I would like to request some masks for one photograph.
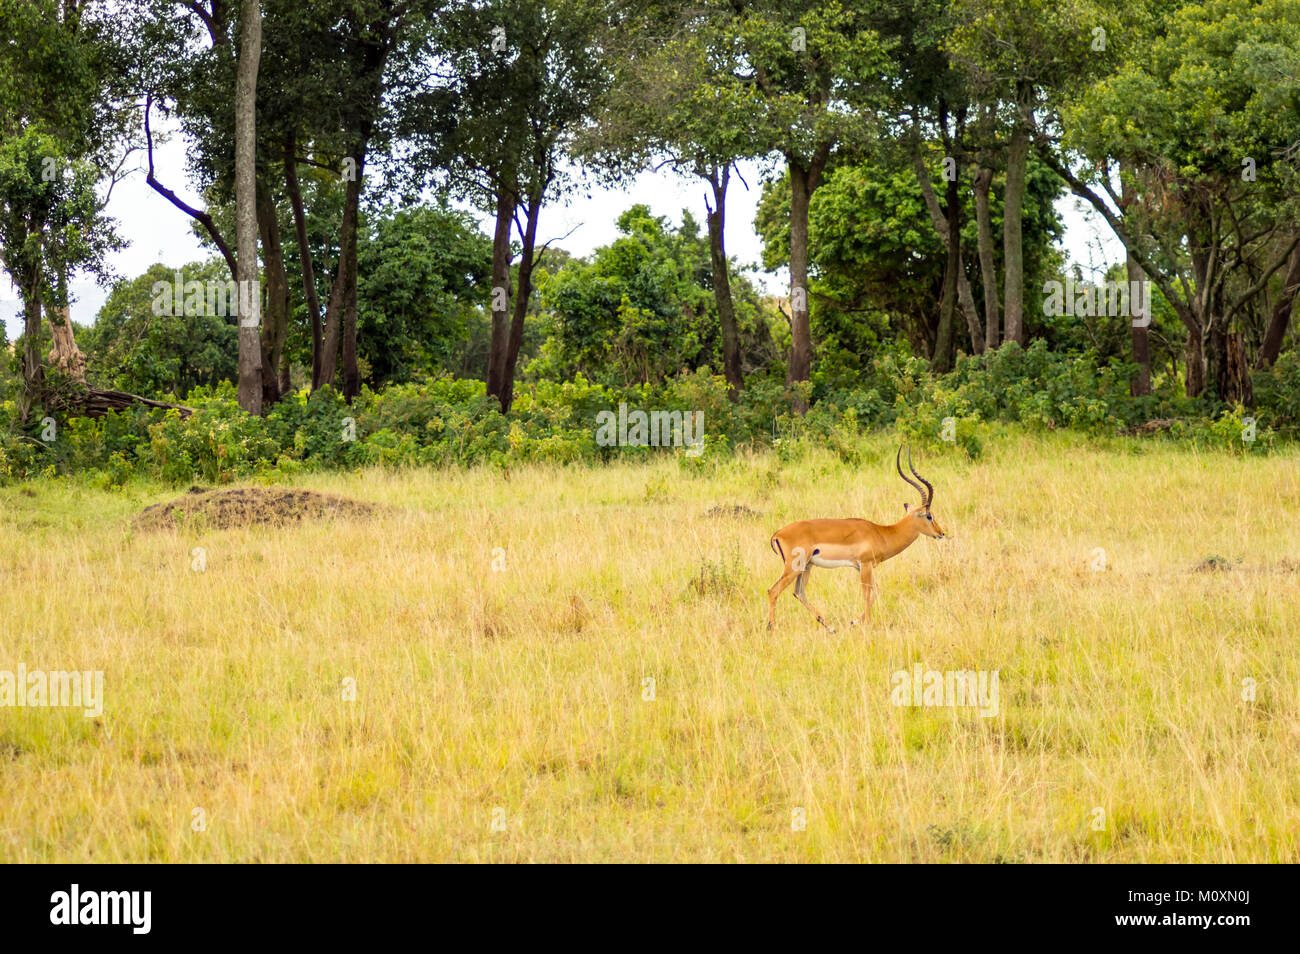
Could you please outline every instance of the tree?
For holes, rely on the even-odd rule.
[[[722,41],[706,14],[690,4],[672,5],[637,25],[635,47],[612,59],[619,71],[599,109],[595,125],[581,145],[582,152],[611,167],[657,161],[656,168],[668,167],[703,180],[708,186],[705,203],[712,267],[712,284],[723,343],[722,370],[731,388],[729,395],[735,400],[744,386],[742,349],[731,289],[730,266],[725,245],[726,197],[736,163],[761,152],[754,120],[759,108],[754,85],[740,81],[739,49]]]
[[[494,216],[492,270],[492,327],[486,390],[509,412],[536,260],[539,216],[545,202],[560,197],[573,183],[565,177],[562,162],[572,136],[589,115],[608,78],[602,43],[607,14],[594,0],[492,0],[486,3],[455,2],[439,19],[430,34],[426,56],[433,65],[435,85],[416,92],[398,128],[414,142],[414,166],[424,181],[435,181]],[[512,226],[522,243],[513,293],[510,272]]]
[[[874,130],[874,112],[880,101],[880,79],[887,65],[880,39],[871,26],[871,12],[858,5],[846,6],[835,0],[793,3],[766,2],[742,7],[719,4],[714,28],[743,51],[741,78],[752,84],[761,106],[757,121],[762,152],[777,152],[785,158],[791,191],[790,209],[791,349],[786,381],[792,385],[809,380],[812,355],[808,285],[808,223],[810,203],[834,151],[869,137]],[[806,410],[806,400],[796,396],[794,403],[797,410]]]
[[[1220,398],[1230,401],[1246,399],[1249,377],[1242,331],[1234,330],[1251,311],[1262,326],[1270,288],[1282,284],[1281,299],[1294,298],[1294,285],[1281,274],[1300,244],[1300,231],[1294,227],[1298,180],[1291,151],[1300,139],[1300,55],[1300,7],[1284,0],[1213,0],[1204,8],[1179,9],[1169,16],[1164,34],[1133,52],[1116,74],[1091,86],[1070,110],[1065,144],[1088,161],[1082,169],[1044,147],[1039,150],[1070,186],[1102,215],[1141,269],[1171,303],[1187,331],[1186,394],[1200,397],[1212,381]]]
[[[23,396],[18,415],[24,421],[32,406],[46,397],[43,367],[39,350],[43,309],[67,311],[67,273],[75,267],[106,275],[106,254],[120,245],[111,222],[102,216],[94,188],[100,174],[89,162],[69,158],[55,139],[30,127],[0,143],[0,262],[13,280],[23,304],[24,328],[22,347]]]
[[[260,338],[264,403],[275,399],[289,377],[284,357],[292,305],[287,263],[292,256],[299,264],[312,345],[313,386],[331,385],[340,369],[344,395],[354,397],[360,385],[357,357],[357,239],[368,160],[382,160],[389,143],[385,112],[396,105],[394,91],[411,87],[409,50],[439,5],[438,0],[263,0],[264,52],[259,64],[256,126],[257,162],[254,196],[265,277],[265,303]],[[229,145],[235,120],[229,92],[236,79],[236,23],[228,0],[152,0],[131,23],[132,38],[141,55],[132,68],[146,103],[146,122],[154,105],[175,111],[192,146],[193,167],[209,208],[193,208],[158,181],[150,164],[149,184],[194,220],[235,271],[237,263],[221,223],[235,195],[235,166]],[[341,206],[332,270],[313,261],[304,196]],[[338,198],[327,188],[303,188],[301,168],[333,171]],[[295,248],[285,249],[280,221],[282,203],[292,216]],[[317,289],[329,288],[323,303]]]
[[[919,183],[932,224],[944,244],[946,267],[932,368],[944,372],[951,367],[959,337],[955,322],[958,303],[964,318],[971,350],[977,354],[985,350],[985,334],[966,273],[962,244],[961,174],[966,166],[968,117],[972,114],[972,96],[966,74],[954,65],[943,44],[956,24],[949,0],[909,0],[892,5],[891,14],[880,28],[890,47],[894,109],[900,117],[895,137],[906,152]],[[942,168],[943,204],[939,202],[932,180],[933,168]],[[996,324],[996,283],[992,283],[995,305],[989,310]],[[985,289],[990,285],[985,275]]]
[[[934,228],[927,199],[906,157],[906,145],[883,141],[860,157],[831,164],[810,215],[809,238],[813,327],[822,354],[820,380],[828,386],[850,388],[872,359],[903,338],[913,353],[933,359],[940,338],[940,313],[936,306],[951,275],[948,240]],[[1056,176],[1039,162],[1029,163],[1024,222],[1026,276],[1036,283],[1056,276],[1061,254],[1053,247],[1064,231],[1053,205],[1061,187]],[[754,223],[764,241],[763,266],[771,269],[787,259],[789,235],[788,190],[781,181],[768,182]],[[961,194],[961,243],[969,246],[975,239],[974,193]],[[930,162],[926,174],[931,193],[941,184],[941,163]],[[1000,226],[1002,209],[995,190],[990,200],[989,223]],[[977,282],[971,292],[981,297],[983,290]],[[997,265],[1001,247],[990,250]]]
[[[99,102],[103,85],[100,67],[105,47],[97,22],[78,5],[47,0],[0,0],[0,78],[0,261],[19,291],[24,315],[22,358],[24,387],[19,414],[24,420],[34,404],[49,397],[64,408],[76,404],[75,394],[48,395],[39,345],[43,312],[50,315],[55,364],[72,374],[73,391],[81,390],[80,357],[73,337],[68,308],[68,275],[78,268],[103,277],[107,275],[106,254],[121,245],[94,191],[102,173],[94,162],[110,133],[111,124],[103,115]]]
[[[1058,124],[1059,111],[1069,91],[1105,73],[1115,58],[1111,38],[1118,36],[1116,12],[1090,0],[953,0],[957,24],[950,45],[954,59],[967,71],[974,101],[989,112],[983,132],[986,137],[999,126],[1005,131],[1005,179],[1003,245],[1004,339],[1025,343],[1024,263],[1022,222],[1028,158],[1032,143]]]

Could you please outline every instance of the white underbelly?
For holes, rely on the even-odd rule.
[[[824,568],[840,568],[851,567],[856,569],[860,569],[860,565],[857,560],[845,559],[830,559],[817,555],[813,555],[809,562],[814,566]]]

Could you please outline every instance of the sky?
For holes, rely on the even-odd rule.
[[[539,228],[539,244],[549,239],[574,255],[585,256],[618,237],[615,222],[619,214],[638,202],[649,206],[653,212],[679,224],[683,209],[689,209],[704,228],[706,183],[667,172],[645,172],[621,188],[595,187],[577,190],[568,204],[544,207]],[[134,278],[159,261],[174,269],[216,254],[203,248],[191,228],[191,219],[147,186],[142,159],[133,173],[115,187],[106,212],[119,222],[119,232],[128,245],[108,259],[118,278]],[[1087,276],[1122,258],[1122,247],[1101,220],[1074,197],[1062,197],[1056,206],[1067,228],[1063,245],[1069,264],[1079,264]],[[765,168],[751,162],[741,166],[744,183],[734,177],[728,193],[726,240],[729,254],[742,265],[759,266],[763,244],[753,228]],[[200,198],[190,187],[186,167],[186,142],[178,133],[154,148],[157,179],[192,205],[202,206]],[[80,324],[91,324],[109,291],[82,274],[73,277],[72,317]],[[9,341],[21,332],[21,305],[8,276],[0,271],[0,308]],[[789,274],[783,270],[776,273],[752,272],[752,278],[771,294],[786,294]]]

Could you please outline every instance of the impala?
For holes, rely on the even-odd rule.
[[[905,516],[894,524],[882,525],[858,518],[805,520],[789,524],[772,536],[771,547],[784,562],[783,574],[768,591],[769,609],[768,630],[774,626],[777,597],[796,579],[794,594],[824,627],[834,632],[823,616],[807,599],[806,586],[813,567],[833,568],[850,567],[860,572],[864,604],[863,614],[850,624],[866,623],[874,597],[872,573],[875,566],[905,550],[922,534],[940,540],[946,535],[929,510],[935,489],[913,468],[909,446],[909,470],[917,480],[913,480],[901,471],[901,446],[895,459],[899,475],[922,495],[922,505],[914,508],[904,503]]]

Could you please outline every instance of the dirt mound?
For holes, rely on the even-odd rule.
[[[738,504],[733,506],[721,505],[715,505],[706,512],[705,516],[712,517],[734,517],[741,518],[762,516],[759,512],[753,510],[743,505]]]
[[[1192,567],[1192,572],[1207,573],[1220,573],[1232,571],[1236,568],[1233,561],[1216,554],[1205,558]]]
[[[257,487],[233,488],[209,491],[193,486],[186,495],[169,503],[153,505],[144,509],[137,518],[136,525],[144,530],[173,528],[183,525],[195,524],[212,529],[220,529],[258,525],[279,526],[306,519],[371,516],[379,510],[375,505],[305,490],[286,490]]]
[[[1300,572],[1300,561],[1284,557],[1275,563],[1267,563],[1256,566],[1244,565],[1241,558],[1231,559],[1218,555],[1210,555],[1190,568],[1193,573],[1225,573],[1230,572],[1268,574],[1291,574]]]

